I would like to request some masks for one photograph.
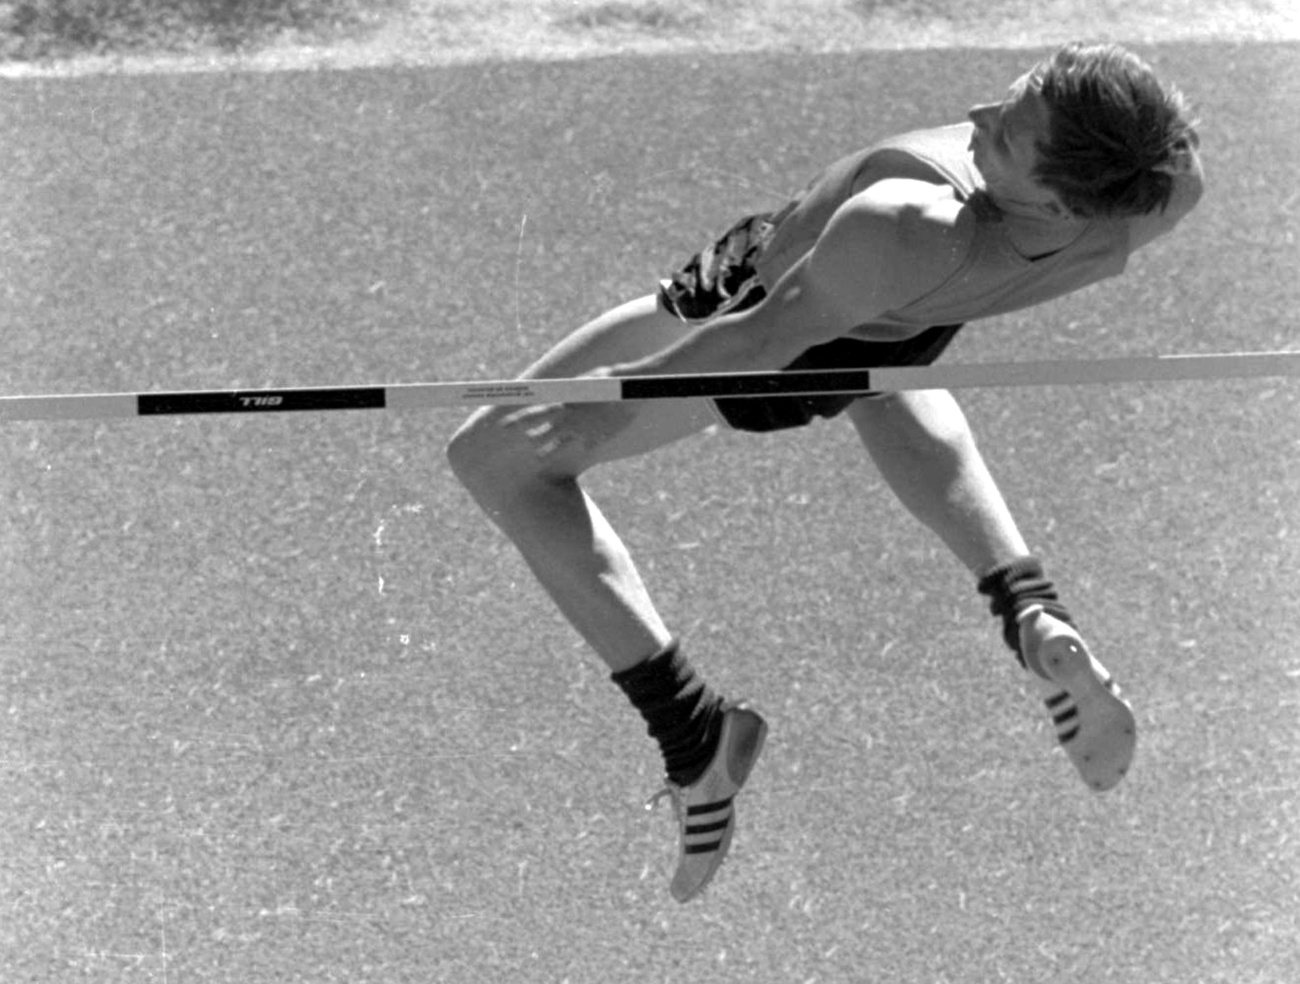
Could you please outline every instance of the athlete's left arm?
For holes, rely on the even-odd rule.
[[[1173,190],[1167,206],[1163,209],[1150,214],[1138,216],[1129,220],[1130,249],[1135,250],[1173,229],[1198,203],[1204,193],[1204,173],[1196,142],[1192,139],[1185,148],[1176,153],[1168,163],[1159,168],[1173,177]]]

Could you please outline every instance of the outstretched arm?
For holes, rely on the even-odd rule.
[[[648,358],[615,367],[614,375],[652,375],[676,373],[771,371],[782,369],[809,348],[844,335],[925,294],[948,277],[962,259],[971,231],[967,221],[959,221],[961,207],[935,186],[908,180],[882,181],[847,202],[835,213],[813,248],[787,271],[758,306],[707,322],[677,344]]]
[[[745,311],[717,318],[699,327],[674,344],[643,358],[595,370],[592,374],[626,376],[781,370],[809,348],[843,335],[920,296],[948,277],[961,261],[972,231],[966,213],[938,188],[918,181],[883,181],[850,200],[836,212],[811,251],[786,272],[760,304]],[[536,408],[518,416],[544,456],[567,446],[592,447],[611,440],[629,426],[636,413],[624,403],[587,403]],[[883,336],[896,341],[897,333]]]

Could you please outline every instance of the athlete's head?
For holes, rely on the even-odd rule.
[[[1059,49],[1029,72],[1028,80],[1048,109],[1047,137],[1038,141],[1033,176],[1075,214],[1084,217],[1136,215],[1163,210],[1171,197],[1173,173],[1198,140],[1186,100],[1175,87],[1162,83],[1148,64],[1119,45],[1072,43]]]

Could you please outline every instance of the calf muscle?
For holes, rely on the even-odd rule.
[[[930,528],[976,577],[1029,551],[976,445],[961,409],[946,390],[893,394],[876,400],[860,400],[848,410],[863,442],[892,491],[917,519]]]

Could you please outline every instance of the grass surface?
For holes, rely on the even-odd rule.
[[[831,51],[952,47],[1032,47],[1085,37],[1133,42],[1185,39],[1250,40],[1300,39],[1300,8],[1287,0],[1156,0],[1138,5],[1118,0],[994,0],[976,5],[943,0],[506,0],[278,0],[269,3],[244,0],[17,0],[0,6],[0,63],[9,72],[171,71],[220,67],[259,68],[353,67],[382,64],[441,64],[494,59],[587,57],[617,53],[733,52],[747,50]]]
[[[287,35],[324,42],[346,35],[376,16],[392,10],[391,0],[17,0],[0,6],[0,59],[26,60],[58,58],[87,54],[183,51],[206,47],[233,49],[253,47]]]
[[[733,858],[705,899],[687,908],[671,903],[672,821],[639,812],[660,775],[642,726],[449,475],[440,454],[455,415],[409,413],[9,426],[0,431],[0,693],[0,980],[22,982],[668,982],[1098,982],[1275,984],[1300,979],[1297,811],[1296,512],[1300,396],[1292,384],[1222,383],[973,394],[962,400],[1031,542],[1045,555],[1100,653],[1136,701],[1142,742],[1133,776],[1114,794],[1095,798],[1076,780],[964,573],[894,504],[842,421],[765,439],[720,433],[594,474],[591,483],[700,667],[726,694],[752,697],[771,717],[773,737],[744,799]],[[0,392],[247,386],[498,376],[518,369],[580,319],[641,291],[738,214],[778,202],[837,154],[892,131],[950,120],[1023,69],[1025,53],[967,52],[633,60],[412,71],[33,80],[7,85],[0,123],[13,138],[0,165]],[[1126,277],[1030,313],[984,322],[958,339],[952,361],[1293,347],[1299,294],[1293,180],[1298,53],[1294,45],[1146,50],[1200,104],[1212,193],[1179,234],[1135,258]]]

